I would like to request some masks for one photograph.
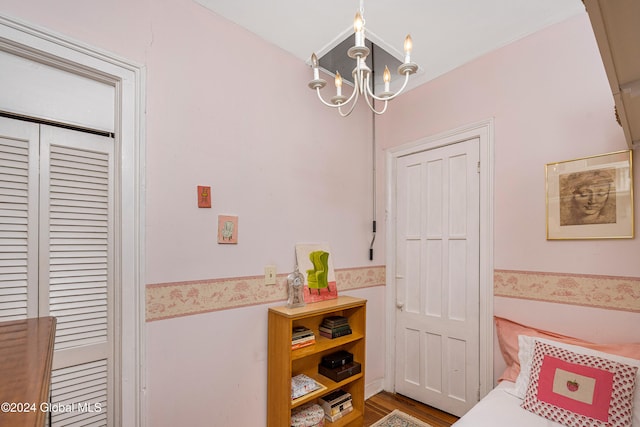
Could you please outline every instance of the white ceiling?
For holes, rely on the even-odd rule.
[[[411,87],[424,83],[480,56],[555,23],[586,11],[581,0],[371,0],[325,0],[321,1],[301,0],[195,0],[212,11],[241,26],[308,63],[312,51],[320,56],[353,32],[353,18],[363,2],[367,38],[402,60],[403,41],[407,33],[411,34],[413,41],[412,61],[419,64],[420,70],[414,78]]]

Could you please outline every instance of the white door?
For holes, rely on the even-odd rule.
[[[40,200],[38,172],[40,167],[39,148],[48,149],[46,145],[33,147],[31,142],[40,138],[39,127],[9,133],[9,138],[0,137],[0,150],[7,147],[0,155],[0,320],[16,319],[52,313],[58,317],[59,342],[56,346],[54,385],[60,403],[73,396],[85,409],[97,407],[90,402],[102,402],[107,395],[108,425],[144,425],[146,415],[142,403],[144,384],[142,352],[144,348],[144,313],[139,302],[144,301],[144,240],[141,236],[144,226],[143,175],[144,149],[144,72],[139,66],[75,42],[46,29],[0,17],[0,110],[3,115],[32,118],[46,122],[63,124],[112,136],[108,163],[112,173],[109,206],[104,209],[104,192],[98,198],[79,187],[68,193],[55,174],[76,162],[107,168],[103,143],[80,147],[73,138],[64,138],[73,145],[68,147],[55,135],[50,139],[50,166],[58,171],[51,174],[52,199]],[[59,412],[53,418],[53,425],[103,425],[104,410],[98,414],[85,411],[77,417]],[[46,220],[59,223],[51,227],[52,254],[49,259],[39,246],[37,218]],[[49,271],[49,298],[38,299],[38,282]],[[107,179],[101,171],[94,177],[89,165],[79,167],[87,181]],[[100,314],[105,292],[108,300],[106,337],[113,345],[105,349],[105,316]],[[109,211],[109,236],[102,235],[104,216]],[[108,256],[107,286],[103,282],[105,248]],[[48,212],[32,212],[41,203],[50,203]],[[63,201],[78,196],[81,203]],[[108,392],[95,392],[96,388],[103,389],[106,383]],[[86,213],[90,218],[78,218]]]
[[[114,187],[114,138],[0,117],[0,216],[0,320],[52,315],[57,319],[51,390],[51,403],[73,410],[52,412],[52,427],[71,425],[113,426],[113,371],[114,357],[113,298],[114,267],[113,257]]]
[[[479,139],[472,139],[398,158],[396,182],[396,317],[395,390],[399,393],[459,416],[463,414],[478,401],[480,380],[479,319],[480,268],[479,255]]]
[[[113,426],[113,394],[113,290],[114,272],[113,251],[114,138],[42,125],[40,135],[40,244],[39,315],[53,315],[57,319],[51,390],[51,401],[55,404],[73,407],[74,402],[78,410],[67,413],[52,413],[52,427],[72,425]]]

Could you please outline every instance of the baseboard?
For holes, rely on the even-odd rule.
[[[372,396],[384,390],[384,381],[382,378],[371,383],[366,384],[365,387],[365,400],[370,398]]]

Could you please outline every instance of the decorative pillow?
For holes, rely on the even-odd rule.
[[[640,343],[616,344],[598,344],[540,329],[520,324],[507,319],[495,316],[495,322],[499,346],[507,367],[498,381],[507,380],[514,382],[516,381],[521,368],[518,356],[519,350],[518,336],[521,335],[544,338],[556,341],[588,348],[608,353],[615,354],[635,359],[640,359]]]
[[[568,344],[543,338],[536,338],[522,335],[518,337],[519,347],[520,372],[515,383],[515,387],[511,389],[507,389],[508,392],[522,399],[524,398],[528,387],[532,361],[536,342],[539,342],[564,349],[572,352],[589,356],[599,357],[612,360],[619,363],[637,367],[636,383],[640,385],[640,360],[600,351],[584,347]],[[633,408],[640,408],[640,386],[638,386],[633,399]],[[633,416],[633,426],[640,426],[640,409],[635,409]],[[638,344],[630,344],[629,347],[632,348]]]
[[[531,364],[531,375],[526,394],[521,406],[525,409],[551,420],[572,427],[627,427],[631,425],[634,390],[638,368],[608,359],[576,353],[538,341],[535,345],[534,353]]]
[[[536,341],[559,347],[573,352],[592,356],[605,358],[640,368],[640,354],[638,358],[632,357],[626,357],[617,353],[620,346],[616,345],[611,346],[594,344],[593,346],[597,348],[605,348],[610,351],[599,351],[595,349],[576,345],[568,344],[559,341],[521,335],[518,338],[519,350],[518,355],[520,371],[515,382],[515,388],[511,393],[523,399],[526,392],[529,381],[532,360]],[[638,344],[633,343],[628,345],[631,349]],[[625,350],[623,354],[634,353]],[[638,393],[639,403],[640,406],[640,393]]]

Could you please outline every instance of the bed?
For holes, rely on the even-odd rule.
[[[502,426],[523,427],[562,427],[562,424],[551,421],[525,410],[520,407],[522,400],[507,391],[514,387],[515,383],[508,381],[502,381],[475,406],[457,422],[453,425],[456,427],[498,427]]]
[[[457,427],[543,427],[640,426],[640,343],[608,344],[598,344],[525,326],[506,319],[496,318],[496,329],[500,348],[507,366],[496,387],[458,421],[453,425]]]

